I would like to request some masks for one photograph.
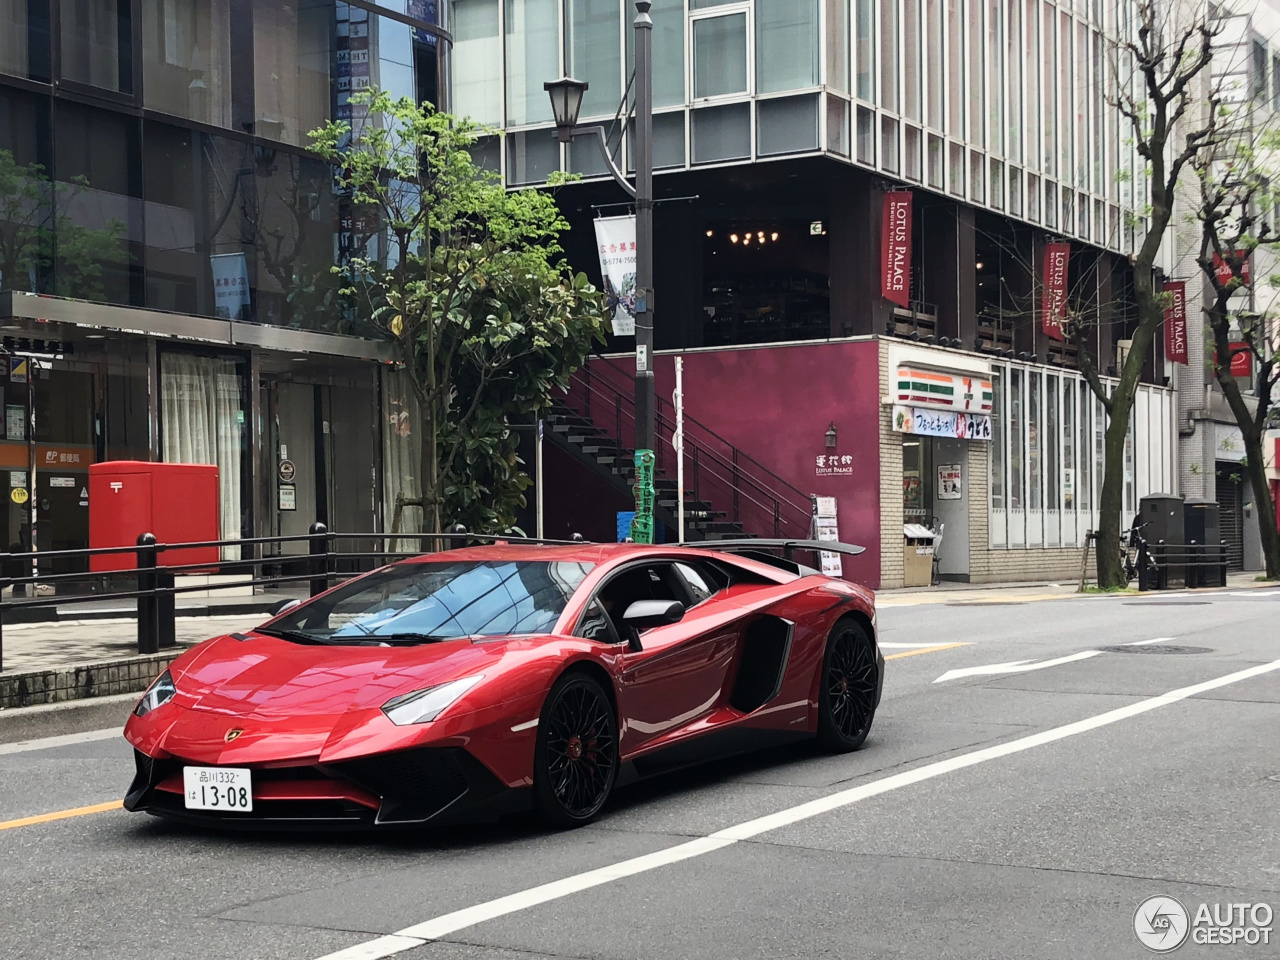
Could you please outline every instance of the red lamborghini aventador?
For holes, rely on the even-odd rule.
[[[136,774],[125,799],[126,808],[187,821],[228,825],[408,825],[487,817],[532,805],[547,821],[564,826],[588,822],[602,810],[615,786],[640,776],[787,738],[816,736],[831,751],[853,750],[864,742],[880,699],[885,661],[878,650],[873,593],[793,562],[790,552],[819,546],[807,541],[745,541],[703,549],[685,546],[499,544],[428,555],[375,570],[288,610],[253,631],[211,639],[180,656],[144,693],[124,730],[135,750]],[[823,549],[852,554],[862,548],[822,543]]]

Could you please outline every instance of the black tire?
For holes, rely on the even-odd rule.
[[[535,749],[534,790],[536,810],[542,820],[549,825],[562,828],[580,826],[594,820],[608,800],[618,773],[618,731],[615,713],[607,693],[595,679],[585,673],[575,672],[561,677],[551,689],[540,716]]]
[[[818,740],[824,748],[833,752],[847,752],[860,748],[869,733],[874,717],[879,679],[879,669],[873,644],[862,626],[854,618],[843,618],[835,624],[828,638],[819,681]]]

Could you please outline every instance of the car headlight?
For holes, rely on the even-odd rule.
[[[156,679],[143,695],[134,710],[135,716],[142,717],[173,699],[176,694],[176,687],[170,672],[166,670]]]
[[[442,712],[483,679],[483,675],[476,675],[420,690],[396,697],[383,705],[382,711],[395,725],[410,725],[428,722],[437,718]]]

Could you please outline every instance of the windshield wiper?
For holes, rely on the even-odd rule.
[[[395,633],[393,634],[371,634],[366,637],[359,638],[359,642],[366,643],[381,643],[389,645],[413,645],[427,643],[443,642],[452,640],[465,639],[465,636],[455,635],[439,635],[416,633]]]
[[[330,645],[334,643],[332,640],[302,631],[277,628],[261,628],[255,628],[255,632],[265,635],[300,643],[323,645]]]

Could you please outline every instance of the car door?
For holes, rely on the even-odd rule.
[[[625,606],[637,599],[677,600],[689,607],[682,622],[653,628],[640,634],[640,649],[624,649],[618,688],[622,750],[625,756],[661,740],[678,738],[681,732],[703,720],[724,700],[728,675],[738,637],[736,623],[706,602],[700,591],[693,590],[672,561],[650,561],[624,569],[613,581],[602,586],[599,595],[625,643],[626,632],[622,622]]]

